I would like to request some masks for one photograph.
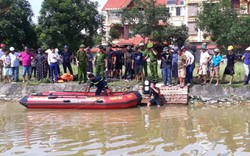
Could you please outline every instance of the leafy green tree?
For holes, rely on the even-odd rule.
[[[0,42],[4,42],[6,44],[10,46],[13,46],[20,50],[22,49],[23,45],[28,45],[28,46],[36,48],[37,38],[37,37],[36,33],[34,29],[35,27],[32,23],[32,19],[33,13],[31,9],[30,3],[26,0],[0,0]]]
[[[211,40],[215,42],[220,46],[233,44],[233,42],[234,42],[230,36],[234,36],[235,34],[234,30],[235,26],[237,27],[239,20],[237,11],[231,7],[230,1],[225,0],[221,0],[221,1],[217,3],[213,3],[212,1],[208,2],[203,2],[201,6],[201,11],[198,13],[197,18],[197,28],[198,28],[208,33],[206,34],[205,38],[209,33],[211,36]]]
[[[62,0],[58,1],[52,0],[44,0],[42,4],[42,8],[40,12],[39,23],[39,28],[38,26],[39,34],[39,42],[45,45],[50,46],[56,46],[61,47],[65,44],[70,45],[72,49],[76,50],[82,42],[87,46],[90,46],[94,44],[93,37],[97,34],[97,30],[102,22],[102,19],[97,10],[98,2],[93,2],[89,0]]]
[[[164,30],[161,35],[163,39],[162,40],[169,42],[174,45],[176,45],[180,47],[183,46],[188,37],[188,27],[186,25],[178,26],[174,26],[171,25],[167,26]]]
[[[124,27],[120,24],[113,24],[111,27],[109,32],[109,36],[110,36],[112,40],[117,39],[121,36],[121,31],[123,28]]]
[[[188,37],[188,29],[185,25],[181,26],[173,26],[169,24],[167,22],[170,16],[168,8],[164,5],[161,5],[157,4],[155,0],[135,0],[131,3],[133,3],[132,7],[130,7],[126,8],[123,12],[123,24],[127,24],[132,30],[132,35],[140,34],[143,37],[149,37],[150,39],[159,43],[164,43],[162,42],[167,41],[177,45],[182,46]]]
[[[132,2],[134,6],[124,9],[122,16],[123,22],[123,24],[127,24],[132,28],[133,34],[134,35],[138,34],[142,36],[143,37],[151,37],[149,36],[155,37],[156,34],[158,37],[160,31],[162,31],[170,16],[168,9],[166,6],[157,4],[155,0],[135,0]],[[160,21],[163,24],[159,24]]]

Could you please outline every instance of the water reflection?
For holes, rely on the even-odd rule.
[[[169,106],[158,108],[153,107],[149,109],[145,107],[120,110],[28,110],[20,106],[16,103],[7,103],[1,102],[0,107],[0,155],[60,155],[179,155],[183,156],[214,155],[249,155],[250,149],[250,107],[246,106],[234,106],[226,108],[210,108],[206,107],[198,108],[190,108],[186,106]]]

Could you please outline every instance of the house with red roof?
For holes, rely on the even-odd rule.
[[[109,38],[109,31],[113,24],[122,24],[122,13],[123,9],[130,7],[133,5],[132,0],[108,0],[102,9],[103,13],[104,11],[105,17],[104,26],[104,30],[106,33],[104,41],[104,44],[108,42]],[[121,39],[112,42],[115,44],[124,45],[132,45],[137,43],[138,41],[138,44],[142,41],[146,40],[137,35],[132,38],[128,38],[129,30],[129,26],[126,26],[126,25],[122,27],[120,31],[121,33]],[[166,5],[166,0],[156,0],[156,2],[157,4]]]

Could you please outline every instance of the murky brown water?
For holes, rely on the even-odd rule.
[[[250,106],[234,106],[227,108],[189,108],[186,106],[170,106],[158,108],[152,107],[149,111],[145,107],[120,110],[28,110],[17,103],[6,103],[0,100],[0,155],[46,156],[69,155],[105,155],[109,156],[130,155],[135,155],[190,156],[198,156],[202,155],[215,156],[240,155],[238,156],[250,155]]]

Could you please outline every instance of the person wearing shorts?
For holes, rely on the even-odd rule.
[[[178,52],[178,77],[180,82],[180,86],[182,89],[185,85],[186,71],[186,67],[188,63],[188,59],[186,55],[184,53],[184,48],[183,50],[179,49]]]
[[[116,54],[115,57],[116,57],[115,61],[114,65],[115,63],[115,76],[116,78],[120,78],[121,80],[122,76],[122,67],[124,63],[124,55],[120,47],[118,47],[118,48],[115,54]]]
[[[220,67],[220,63],[223,59],[219,54],[220,50],[219,49],[215,49],[214,52],[214,56],[212,58],[211,74],[211,78],[210,83],[211,84],[215,76],[216,80],[217,78],[216,86],[219,85],[219,80],[220,78],[219,73]]]
[[[19,60],[22,61],[22,67],[23,65],[22,74],[23,82],[25,82],[26,73],[28,73],[28,79],[31,80],[31,63],[34,58],[34,55],[30,52],[28,47],[25,47],[23,52],[21,52],[18,56]]]
[[[227,61],[227,65],[224,71],[223,78],[222,77],[222,82],[226,81],[225,80],[226,75],[230,75],[231,76],[230,78],[230,82],[227,84],[230,85],[233,83],[235,71],[234,73],[234,64],[236,63],[237,57],[233,52],[234,47],[233,46],[229,46],[228,48]]]
[[[11,82],[11,59],[9,55],[10,52],[9,51],[5,51],[3,56],[1,56],[1,59],[3,63],[3,69],[4,83]]]
[[[200,84],[206,84],[207,80],[208,65],[207,65],[208,63],[211,59],[211,57],[208,52],[207,45],[206,43],[203,43],[201,48],[200,61],[199,70],[198,74],[199,74],[197,82],[197,84],[198,82],[199,84],[202,77],[204,82]]]
[[[143,62],[143,55],[140,51],[139,53],[139,49],[140,48],[136,47],[134,49],[135,55],[134,53],[134,58],[132,62],[132,69],[134,69],[135,76],[137,84],[140,80],[140,78],[143,80],[142,64]]]

